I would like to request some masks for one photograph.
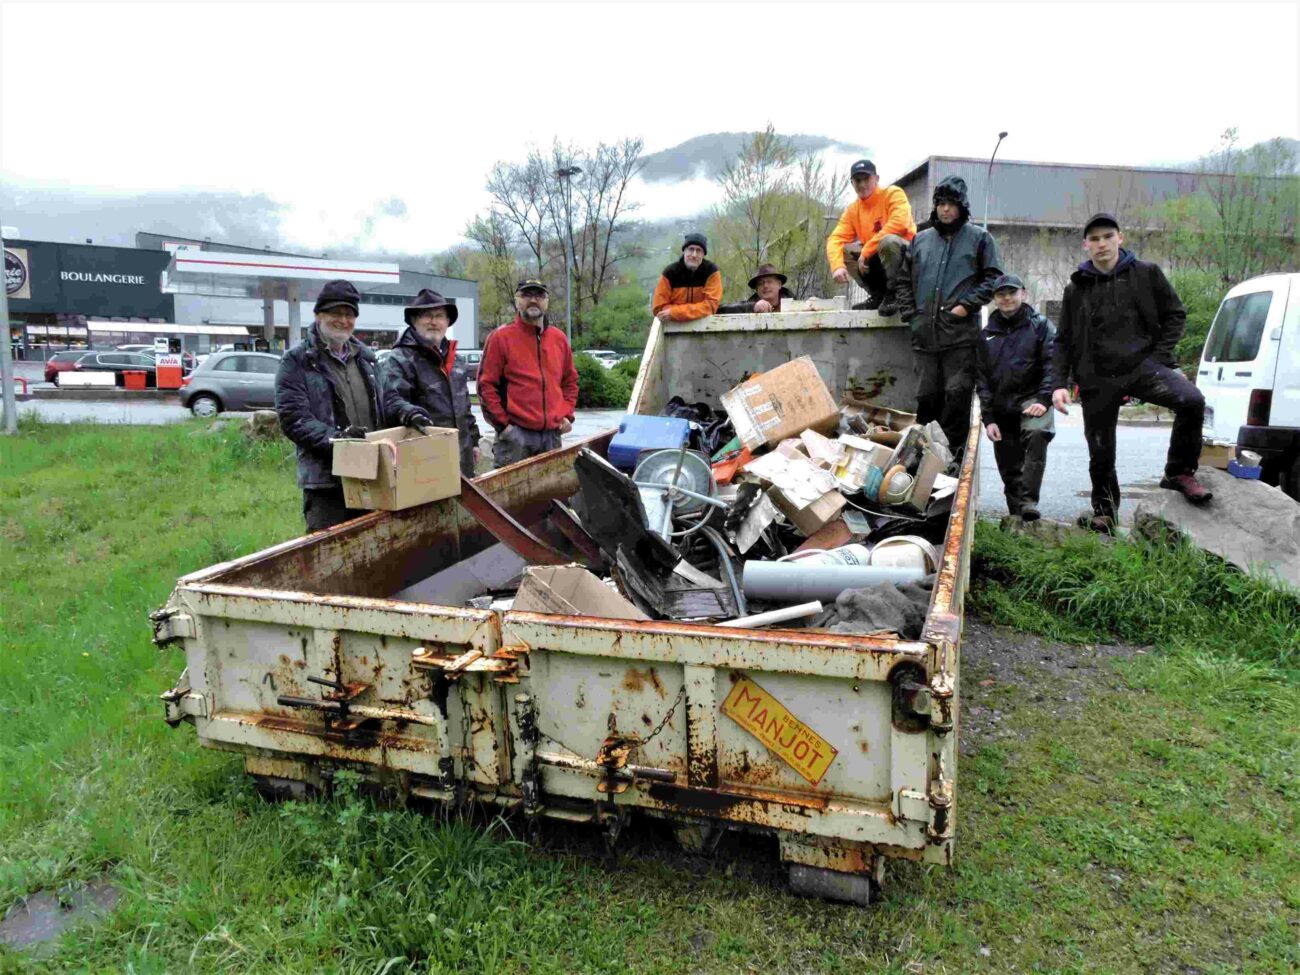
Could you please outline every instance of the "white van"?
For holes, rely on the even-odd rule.
[[[1300,272],[1259,276],[1234,286],[1224,298],[1208,333],[1196,380],[1207,401],[1204,435],[1231,442],[1261,455],[1266,481],[1279,485],[1292,497],[1300,501]]]

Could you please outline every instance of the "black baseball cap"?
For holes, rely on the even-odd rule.
[[[1105,212],[1099,212],[1091,217],[1085,225],[1083,229],[1083,235],[1086,237],[1090,230],[1098,226],[1109,226],[1119,230],[1120,226],[1118,222],[1114,216]]]
[[[525,279],[518,282],[516,293],[520,293],[527,289],[535,289],[540,290],[545,294],[549,296],[549,290],[543,282],[538,279]]]
[[[1024,285],[1020,277],[1013,274],[1002,274],[994,283],[993,289],[994,293],[1006,289],[1023,289]]]
[[[850,170],[850,179],[859,175],[877,175],[877,170],[873,162],[868,159],[862,159],[853,163]]]

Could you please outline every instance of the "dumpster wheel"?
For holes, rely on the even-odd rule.
[[[865,907],[882,899],[882,887],[877,877],[867,873],[848,873],[791,862],[788,866],[788,877],[791,891],[800,896],[851,903]],[[881,869],[874,872],[880,875]]]

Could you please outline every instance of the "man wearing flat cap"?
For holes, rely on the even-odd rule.
[[[896,315],[901,308],[896,286],[907,271],[904,265],[909,243],[917,232],[906,193],[898,186],[881,187],[876,168],[872,160],[862,159],[852,164],[850,171],[851,182],[857,198],[846,208],[826,242],[826,252],[833,278],[838,284],[846,284],[850,277],[869,294],[867,300],[852,307],[857,310],[875,310],[885,317]]]
[[[762,264],[748,283],[753,293],[744,301],[719,306],[717,314],[762,313],[780,311],[783,298],[793,299],[794,295],[785,286],[787,277],[771,264]]]
[[[1050,320],[1026,302],[1023,281],[1014,274],[1003,274],[993,283],[994,310],[975,345],[976,383],[986,434],[993,443],[996,461],[1003,484],[1009,514],[1027,521],[1039,520],[1038,501],[1046,463],[1047,448],[1054,436],[1053,414],[1050,408],[1053,387],[1052,368],[1054,328]]]
[[[652,313],[661,321],[688,322],[704,318],[717,313],[723,292],[722,278],[718,267],[707,259],[707,238],[702,234],[694,232],[685,235],[679,260],[665,267],[652,296]]]
[[[348,280],[333,280],[324,285],[314,307],[315,318],[305,337],[285,354],[278,369],[275,386],[276,409],[281,428],[297,449],[297,482],[303,493],[303,513],[308,531],[318,531],[367,512],[346,508],[341,481],[332,473],[333,439],[359,437],[380,427],[383,420],[382,389],[375,354],[353,335],[359,312],[360,294]]]
[[[447,339],[447,333],[458,317],[458,307],[433,290],[424,289],[406,307],[404,315],[407,326],[382,367],[385,412],[389,422],[424,430],[430,427],[455,428],[459,435],[461,475],[470,478],[474,476],[480,433],[472,412],[465,368],[456,363],[456,341]]]
[[[1089,256],[1072,274],[1064,292],[1059,329],[1055,347],[1053,406],[1066,413],[1071,381],[1078,384],[1089,456],[1092,511],[1080,517],[1080,523],[1095,531],[1112,534],[1117,524],[1120,494],[1115,464],[1119,407],[1126,395],[1173,410],[1175,416],[1161,487],[1182,493],[1191,504],[1207,504],[1213,495],[1195,477],[1201,451],[1205,398],[1176,367],[1174,349],[1185,328],[1185,308],[1157,264],[1142,261],[1122,246],[1124,238],[1115,216],[1098,212],[1083,228],[1083,247]]]
[[[549,291],[539,279],[520,280],[515,294],[516,318],[490,333],[478,372],[478,392],[483,413],[496,432],[493,448],[494,465],[499,468],[560,447],[562,434],[571,431],[579,394],[578,375],[564,330],[546,323]]]

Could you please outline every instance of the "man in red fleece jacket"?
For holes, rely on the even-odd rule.
[[[496,431],[493,453],[495,466],[499,468],[559,447],[562,434],[571,430],[578,397],[578,375],[569,344],[563,330],[545,323],[550,294],[541,280],[529,279],[520,282],[515,293],[516,318],[495,330],[488,339],[478,374],[478,394],[484,415]]]

